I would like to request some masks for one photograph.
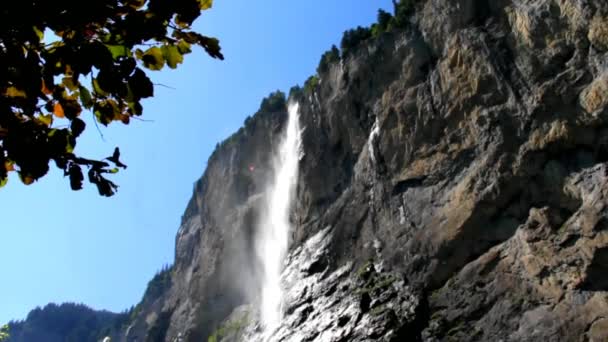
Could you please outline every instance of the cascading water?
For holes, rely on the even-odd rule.
[[[274,177],[269,189],[266,205],[266,210],[260,223],[258,237],[258,251],[263,270],[262,289],[260,308],[261,322],[266,332],[270,332],[280,323],[282,316],[283,289],[281,283],[281,274],[283,270],[284,261],[288,250],[289,234],[291,230],[289,215],[295,192],[298,173],[298,164],[301,152],[301,146],[299,120],[299,104],[289,104],[288,111],[288,123],[277,154],[273,160]]]

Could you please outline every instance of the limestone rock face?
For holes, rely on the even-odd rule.
[[[285,321],[270,338],[276,341],[605,341],[608,337],[608,45],[608,3],[604,0],[431,0],[419,2],[408,30],[386,33],[364,43],[340,63],[331,64],[314,89],[292,97],[300,103],[303,148],[293,220],[294,232],[284,277],[287,292]],[[287,115],[283,112],[258,114],[215,152],[195,190],[176,239],[176,257],[171,286],[162,296],[146,303],[124,337],[124,341],[145,341],[152,331],[162,330],[160,341],[262,340],[255,316],[258,266],[254,250],[257,216],[265,194],[265,179]]]

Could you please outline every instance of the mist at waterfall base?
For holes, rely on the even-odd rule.
[[[290,211],[294,199],[298,174],[298,164],[301,153],[301,146],[299,120],[299,105],[295,103],[288,106],[288,122],[277,153],[273,158],[273,180],[269,185],[261,218],[257,228],[256,247],[262,271],[260,306],[260,322],[267,333],[279,324],[282,317],[281,309],[283,297],[283,289],[281,285],[281,276],[285,258],[287,254],[291,228],[290,217]]]

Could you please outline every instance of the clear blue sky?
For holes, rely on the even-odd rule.
[[[28,188],[14,176],[0,192],[0,207],[2,219],[0,226],[0,323],[24,318],[31,308],[53,302],[80,302],[95,308],[121,311],[139,302],[147,283],[159,268],[173,262],[175,234],[179,226],[181,216],[191,195],[193,183],[202,175],[208,158],[215,145],[240,127],[245,117],[255,112],[264,96],[277,89],[285,91],[314,73],[321,54],[333,44],[338,44],[344,30],[374,22],[378,8],[391,9],[391,0],[323,0],[289,1],[284,0],[240,1],[216,0],[212,9],[204,13],[195,24],[196,29],[221,40],[225,61],[211,60],[202,50],[196,50],[179,69],[155,72],[153,81],[170,86],[176,89],[157,87],[156,97],[146,102],[144,118],[153,122],[132,121],[130,126],[115,125],[103,130],[104,142],[91,123],[75,151],[85,156],[101,158],[108,156],[115,146],[120,146],[123,160],[129,167],[114,178],[120,186],[118,194],[111,198],[101,198],[94,187],[87,185],[83,191],[73,192],[57,170]]]

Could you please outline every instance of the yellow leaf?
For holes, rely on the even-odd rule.
[[[144,6],[145,2],[145,0],[131,0],[128,2],[129,6],[130,6],[135,9],[139,9]]]
[[[73,153],[74,149],[74,147],[69,141],[69,139],[66,145],[66,152],[69,153]]]
[[[72,91],[74,91],[78,89],[78,82],[74,80],[72,76],[68,76],[63,78],[62,83],[65,87]]]
[[[42,115],[38,116],[37,120],[47,126],[51,126],[52,122],[53,122],[53,118],[51,114],[47,115]]]
[[[60,103],[56,103],[53,108],[53,112],[56,116],[60,118],[64,118],[65,116],[63,108]]]
[[[30,185],[34,182],[34,178],[29,175],[24,175],[21,173],[19,173],[20,178],[22,182],[26,185]]]
[[[178,66],[177,65],[182,63],[184,59],[182,54],[179,51],[178,47],[173,45],[166,45],[162,47],[162,49],[163,55],[166,61],[168,66],[173,69],[174,69]]]
[[[130,116],[126,114],[120,114],[120,119],[119,119],[123,124],[128,125],[130,122]]]
[[[129,56],[130,55],[130,51],[126,46],[122,45],[115,45],[105,44],[106,47],[110,52],[115,60],[121,57]]]
[[[162,51],[159,47],[152,47],[145,51],[142,57],[143,62],[145,67],[151,70],[161,70],[165,62]]]
[[[74,38],[76,34],[76,32],[75,30],[71,30],[64,33],[63,38],[69,40]]]
[[[52,92],[46,85],[45,81],[43,79],[42,82],[41,91],[46,95],[51,95],[52,93]]]
[[[179,51],[182,55],[185,54],[189,53],[192,51],[191,48],[191,44],[185,41],[186,40],[181,40],[177,43],[177,47]]]
[[[190,25],[186,22],[181,21],[181,18],[178,16],[176,16],[174,20],[176,26],[182,29],[186,29],[190,27]]]
[[[8,177],[3,178],[5,179],[0,179],[0,188],[4,187],[7,183],[8,181]]]
[[[212,7],[212,0],[199,0],[199,8],[202,10],[206,10]]]
[[[6,172],[8,172],[15,171],[14,162],[10,161],[5,161],[4,165]]]
[[[78,91],[74,91],[68,92],[66,88],[65,87],[61,93],[62,97],[62,98],[66,100],[67,101],[75,101],[79,99],[79,95]],[[77,87],[76,89],[78,89]]]
[[[16,97],[20,97],[24,98],[26,97],[26,93],[22,90],[20,90],[13,86],[9,87],[8,87],[5,92],[5,96],[14,98]]]
[[[38,37],[41,42],[44,38],[44,32],[39,29],[38,27],[34,26],[33,29],[34,31]]]

